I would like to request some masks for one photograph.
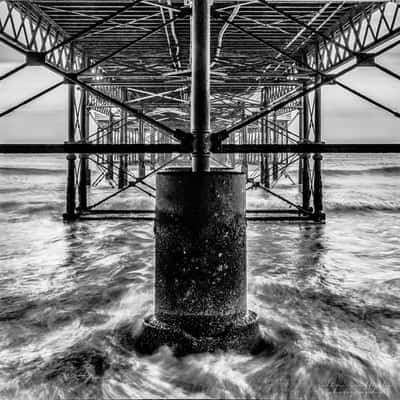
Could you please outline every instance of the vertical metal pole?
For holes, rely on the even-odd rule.
[[[112,180],[113,180],[114,176],[113,163],[113,154],[107,154],[107,171],[106,175],[107,179]],[[113,123],[114,123],[112,110],[110,110],[109,121],[109,130],[106,135],[107,139],[107,144],[113,144],[113,134],[114,130]]]
[[[270,154],[266,152],[264,159],[265,174],[264,177],[264,185],[268,188],[270,188],[270,166],[269,168],[270,162]],[[270,143],[270,130],[268,124],[268,116],[266,116],[265,119],[265,143],[268,144]]]
[[[303,171],[302,180],[303,184],[302,188],[302,192],[303,208],[306,209],[310,209],[310,199],[311,191],[310,187],[309,160],[309,155],[304,153],[303,157]],[[306,144],[309,140],[310,127],[309,120],[309,102],[308,95],[303,96],[303,105],[302,109],[303,119],[302,117],[303,125],[303,140]],[[306,88],[306,84],[304,82],[304,89]]]
[[[289,127],[289,121],[285,121],[285,130],[286,128],[285,135],[285,144],[288,145],[289,141],[288,131]],[[288,157],[289,153],[287,152],[286,151],[285,160],[285,164],[287,168],[288,166]]]
[[[193,137],[192,168],[193,172],[205,172],[210,171],[210,4],[209,0],[193,0],[192,11],[191,49],[192,53],[192,81],[191,104],[191,130]]]
[[[145,154],[143,153],[139,153],[138,158],[138,177],[140,178],[144,177],[146,173],[145,170]],[[144,128],[144,123],[142,119],[139,119],[139,124],[138,133],[139,137],[138,139],[140,144],[141,144],[145,143]]]
[[[243,153],[242,155],[242,159],[241,172],[245,174],[246,176],[246,180],[248,177],[248,158],[246,153]],[[242,140],[242,144],[247,144],[248,129],[247,125],[246,127],[243,127],[241,131]],[[243,103],[242,108],[242,119],[245,119],[245,106]]]
[[[80,154],[80,171],[79,176],[80,176],[78,189],[79,207],[79,211],[87,211],[87,196],[88,174],[88,154]],[[87,98],[87,94],[85,90],[81,89],[81,95],[79,111],[80,127],[80,138],[83,143],[85,143],[87,139],[88,133],[88,119]]]
[[[319,221],[323,220],[325,216],[323,213],[323,204],[322,181],[322,156],[320,153],[316,153],[313,158],[314,160],[314,193],[313,197],[314,201],[314,215],[316,220]],[[319,87],[315,92],[314,100],[315,102],[315,108],[314,112],[315,116],[315,143],[321,143],[321,139],[322,135],[321,131],[322,127],[321,112],[321,88]],[[317,61],[318,59],[319,49],[317,44],[315,50]],[[315,79],[318,84],[320,78],[317,74]]]
[[[100,144],[101,143],[100,140],[100,132],[99,132],[101,128],[101,126],[100,122],[97,122],[96,131],[96,144]],[[99,154],[96,154],[96,160],[98,164],[100,162],[100,158]]]
[[[273,163],[272,167],[273,179],[274,181],[278,180],[278,153],[274,153],[273,156]],[[278,134],[277,119],[277,115],[275,111],[273,114],[273,142],[274,144],[278,144]]]
[[[303,102],[304,100],[302,98],[301,103],[301,108],[300,108],[298,113],[299,129],[298,128],[299,136],[299,143],[303,142],[304,137],[304,133],[303,128],[304,130],[303,119]],[[303,160],[301,156],[299,157],[298,168],[298,181],[299,185],[302,185],[303,181]]]
[[[150,139],[151,143],[155,143],[155,128],[151,127],[150,126],[151,131],[150,132]],[[155,158],[156,154],[155,153],[151,153],[150,157],[150,161],[154,170],[155,167],[155,162],[156,162]]]
[[[118,188],[120,189],[124,187],[128,184],[127,167],[128,167],[127,154],[121,154],[119,158],[118,182]],[[120,138],[120,144],[127,144],[127,114],[126,110],[121,109],[121,115]],[[127,102],[127,89],[123,87],[121,93],[123,102]]]
[[[229,163],[232,168],[234,168],[235,160],[234,153],[230,153],[228,156],[229,160]],[[230,145],[235,143],[235,135],[234,133],[230,135],[228,140]]]
[[[261,156],[261,166],[260,164],[261,174],[260,179],[261,183],[268,188],[270,188],[269,157],[270,159],[269,153],[262,153]],[[268,115],[261,119],[261,142],[265,144],[269,144],[269,132],[268,119]],[[261,96],[262,108],[267,108],[267,90],[265,87],[262,89]]]
[[[64,219],[69,220],[74,219],[75,215],[76,203],[75,170],[75,162],[76,158],[75,154],[69,154],[66,156],[67,162],[67,177],[66,200],[66,212],[64,215]],[[75,139],[75,121],[74,117],[75,111],[74,106],[75,88],[73,84],[67,82],[67,129],[68,143],[74,143]]]

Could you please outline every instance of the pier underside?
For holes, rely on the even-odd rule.
[[[201,335],[204,346],[192,340],[188,352],[221,348],[214,340],[227,332],[233,348],[249,347],[249,334],[257,336],[256,317],[246,309],[246,289],[245,222],[251,220],[324,221],[322,155],[326,152],[400,152],[399,144],[351,145],[325,144],[322,129],[322,86],[335,85],[398,118],[399,112],[343,82],[340,77],[351,71],[365,67],[375,68],[397,80],[400,76],[380,64],[377,57],[399,44],[400,6],[394,2],[310,1],[136,0],[29,0],[0,0],[0,41],[26,56],[22,64],[0,76],[4,80],[31,66],[44,66],[59,76],[59,82],[0,113],[4,117],[60,86],[65,84],[68,116],[66,142],[54,145],[0,144],[0,153],[65,153],[67,161],[67,184],[65,220],[115,218],[156,219],[156,305],[154,318],[146,324],[151,342],[170,343],[170,332],[179,329],[192,336]],[[104,209],[102,205],[132,187],[156,200],[156,210]],[[256,189],[279,199],[283,208],[245,210],[245,190]],[[279,193],[279,183],[283,180],[298,186],[300,195],[291,200]],[[92,201],[96,187],[105,183],[116,189],[102,200]],[[157,187],[149,180],[158,172]],[[166,341],[162,337],[166,328],[169,333]],[[225,231],[228,244],[220,239]],[[211,343],[203,338],[213,336]],[[179,168],[172,174],[170,167]]]
[[[192,2],[184,0],[142,1],[124,0],[100,1],[2,0],[0,4],[0,40],[26,55],[24,63],[0,76],[3,80],[30,66],[43,65],[60,76],[60,82],[0,113],[3,117],[62,85],[67,85],[68,111],[68,135],[65,146],[0,146],[0,152],[67,152],[69,173],[66,217],[72,219],[99,211],[97,204],[90,204],[90,192],[104,180],[121,192],[131,187],[140,188],[154,195],[145,178],[171,164],[190,162],[189,152],[195,158],[198,141],[190,125],[190,118],[201,118],[202,105],[191,111],[191,95],[194,82],[190,53]],[[394,3],[370,2],[340,2],[216,1],[210,3],[209,101],[210,117],[205,147],[215,165],[239,169],[248,175],[248,185],[278,196],[275,190],[282,178],[299,185],[302,195],[301,203],[292,199],[282,200],[292,218],[323,220],[321,153],[328,151],[399,151],[398,147],[387,144],[367,147],[324,144],[321,126],[321,88],[325,85],[336,85],[399,118],[399,113],[340,81],[341,76],[359,67],[374,67],[398,80],[398,75],[379,64],[375,58],[397,45],[400,26],[399,6]],[[289,169],[297,166],[295,176]]]

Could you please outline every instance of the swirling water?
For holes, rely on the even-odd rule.
[[[85,221],[65,225],[61,219],[64,205],[65,163],[63,158],[52,156],[30,157],[0,156],[0,399],[90,399],[176,398],[349,399],[400,399],[400,157],[393,155],[348,155],[324,157],[324,192],[327,222],[323,225],[281,222],[248,222],[248,278],[249,306],[259,314],[263,331],[277,343],[273,355],[204,354],[175,358],[167,347],[148,357],[140,356],[126,346],[126,329],[139,329],[142,318],[152,312],[154,243],[152,223],[140,221]],[[153,202],[132,189],[115,200],[114,206],[152,208]],[[275,206],[280,203],[259,191],[248,191],[248,208]],[[284,180],[276,190],[292,198],[299,196],[297,187]],[[104,185],[90,193],[93,202],[111,191]]]

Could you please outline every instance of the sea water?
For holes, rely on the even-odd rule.
[[[248,222],[248,306],[259,314],[263,332],[276,344],[273,354],[245,355],[230,353],[204,354],[175,358],[170,348],[162,348],[152,356],[140,356],[126,346],[126,329],[138,329],[144,317],[152,312],[154,264],[154,235],[151,221],[109,220],[63,223],[61,216],[65,205],[65,158],[60,156],[26,156],[4,155],[0,157],[0,399],[90,399],[186,398],[339,399],[400,399],[400,157],[396,155],[349,155],[324,156],[324,203],[327,216],[326,224],[275,222]],[[155,201],[132,188],[103,207],[152,209]],[[282,208],[283,203],[259,189],[248,191],[247,208]],[[299,187],[284,177],[274,190],[293,200],[300,200]],[[97,188],[89,190],[92,204],[114,190],[104,180]],[[97,176],[96,167],[92,166],[93,179]],[[294,168],[290,174],[293,180],[297,173]]]

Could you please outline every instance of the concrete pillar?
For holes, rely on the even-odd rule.
[[[66,156],[67,162],[67,176],[66,199],[66,211],[63,215],[65,221],[75,219],[76,215],[75,213],[76,209],[76,197],[75,174],[75,162],[76,158],[75,154],[69,154]],[[75,100],[75,88],[73,84],[67,82],[67,143],[74,143],[75,139],[75,120],[74,116],[75,112],[74,106]]]
[[[210,171],[210,68],[210,4],[209,0],[193,0],[192,5],[192,24],[191,29],[192,81],[191,104],[191,130],[193,137],[192,169],[194,172],[201,171]]]
[[[247,310],[245,183],[245,174],[229,171],[213,170],[207,173],[194,173],[187,169],[161,171],[157,176],[157,187],[155,233],[156,242],[155,301],[155,315],[145,322],[145,329],[137,344],[140,351],[149,352],[164,344],[176,346],[176,352],[180,354],[231,349],[247,351],[259,346],[260,340],[256,314]]]

